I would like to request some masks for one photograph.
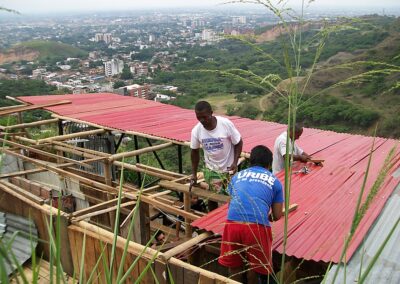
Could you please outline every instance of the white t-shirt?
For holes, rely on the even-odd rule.
[[[277,174],[279,172],[283,169],[284,169],[284,157],[283,157],[286,153],[286,145],[287,133],[286,131],[279,135],[275,141],[274,148],[273,157],[273,161],[272,166],[273,174]],[[289,138],[289,143],[291,147],[289,149],[289,154],[297,155],[301,155],[304,151],[299,147],[298,147],[296,143],[292,143],[290,139]]]
[[[204,155],[206,167],[214,171],[221,172],[227,172],[227,168],[232,165],[234,158],[234,146],[240,142],[241,138],[239,131],[235,127],[233,123],[229,119],[219,116],[215,116],[217,120],[217,124],[215,128],[210,131],[204,128],[204,127],[200,122],[192,129],[191,138],[191,149],[199,149],[201,145],[204,151]]]

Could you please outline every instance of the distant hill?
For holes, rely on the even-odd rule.
[[[85,51],[67,44],[51,41],[33,40],[35,41],[30,41],[21,43],[14,46],[6,51],[0,53],[0,64],[22,61],[22,60],[29,61],[33,61],[37,60],[39,61],[50,62],[63,60],[69,57],[83,57],[87,55]]]
[[[355,19],[344,19],[340,22],[328,23],[328,27],[333,31],[325,39],[322,52],[312,76],[301,100],[297,115],[298,120],[304,122],[306,126],[353,133],[372,134],[374,127],[378,124],[378,136],[400,138],[400,18],[371,15]],[[178,86],[187,95],[178,97],[174,104],[184,107],[192,107],[201,97],[211,101],[218,111],[228,114],[285,123],[287,119],[287,99],[283,97],[286,93],[285,85],[289,82],[288,73],[284,65],[283,42],[289,43],[286,33],[277,40],[251,43],[255,48],[242,42],[230,40],[222,42],[216,45],[188,50],[186,62],[177,65],[176,70],[185,72],[162,73],[154,80],[164,83]],[[301,91],[308,73],[313,64],[315,55],[319,44],[318,40],[324,35],[323,30],[315,27],[318,23],[310,25],[305,29],[302,39],[304,43],[301,53],[301,69],[296,79],[299,83]],[[268,85],[260,86],[260,78],[269,81],[280,89],[280,95]],[[261,37],[267,31],[275,31],[280,30],[269,27],[258,32]],[[291,60],[290,65],[295,66],[295,61]]]

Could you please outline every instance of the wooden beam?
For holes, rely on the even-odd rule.
[[[217,202],[226,203],[230,200],[230,196],[223,195],[207,190],[194,186],[193,185],[191,192],[193,194],[202,198]],[[159,184],[160,186],[170,190],[178,191],[179,192],[188,193],[189,191],[189,185],[180,184],[175,182],[169,181],[160,181]]]
[[[105,209],[99,210],[92,212],[76,217],[74,217],[75,219],[75,221],[80,221],[85,219],[88,218],[106,213],[108,213],[117,209],[118,207],[118,205],[114,205]],[[120,208],[123,208],[137,204],[136,203],[136,201],[127,201],[129,202],[122,203],[120,204]]]
[[[39,109],[47,107],[58,106],[56,105],[70,104],[71,102],[72,101],[67,101],[63,100],[65,101],[60,101],[51,103],[41,104],[32,105],[16,107],[15,108],[3,109],[5,110],[0,109],[0,116],[2,116],[18,112],[21,112],[31,110]]]
[[[107,131],[103,129],[95,129],[97,130],[92,130],[75,133],[57,136],[41,139],[38,140],[37,143],[40,144],[48,142],[57,141],[61,141],[75,138],[80,137],[85,137],[90,135],[101,134]]]
[[[47,124],[55,123],[59,121],[57,118],[55,119],[51,119],[38,121],[29,123],[25,123],[9,126],[4,127],[4,131],[7,131],[15,129],[23,128],[27,128],[34,127]]]
[[[169,147],[173,145],[173,143],[172,142],[168,142],[166,143],[154,146],[148,147],[142,149],[126,152],[115,154],[109,157],[109,160],[110,162],[124,158],[135,156],[150,152],[163,149]]]
[[[200,242],[208,238],[213,235],[209,232],[205,232],[179,245],[168,251],[163,254],[163,258],[167,261],[172,257],[173,257],[187,250],[193,246],[198,244]]]

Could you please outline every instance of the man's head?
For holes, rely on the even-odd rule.
[[[195,108],[195,112],[197,120],[206,128],[209,128],[212,124],[212,115],[213,113],[211,105],[206,101],[200,101],[196,103]]]
[[[296,140],[299,139],[303,132],[303,128],[302,124],[298,123],[295,124],[295,129],[294,138],[293,135],[292,129],[291,128],[289,132],[289,136],[292,140]]]
[[[163,242],[165,238],[165,234],[161,231],[158,231],[155,236],[155,240],[159,243],[162,243]]]
[[[254,147],[251,151],[250,158],[250,165],[253,166],[260,166],[265,168],[268,169],[271,167],[272,163],[273,155],[269,148],[263,145],[259,145]]]

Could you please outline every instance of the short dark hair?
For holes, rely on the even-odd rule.
[[[271,150],[267,147],[263,145],[259,145],[254,147],[251,151],[250,158],[250,165],[253,166],[260,166],[266,168],[271,168],[273,156]]]
[[[303,128],[303,124],[301,123],[296,123],[295,126],[295,133],[297,133],[297,134],[301,132],[302,132]]]
[[[195,111],[202,111],[206,110],[212,112],[212,108],[209,102],[205,101],[200,101],[196,103],[195,107]]]

